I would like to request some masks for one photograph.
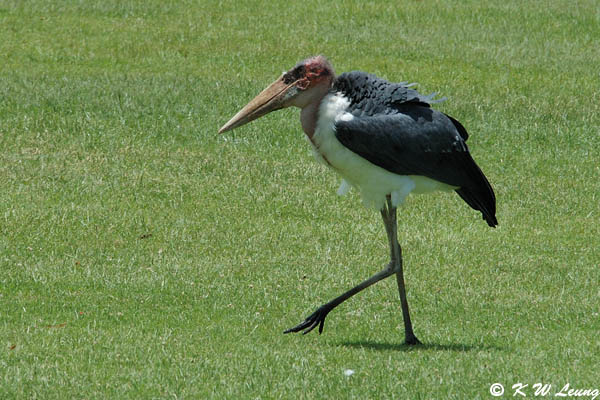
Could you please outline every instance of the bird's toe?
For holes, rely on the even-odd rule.
[[[406,345],[420,345],[422,344],[418,339],[417,337],[413,335],[414,336],[406,337],[405,342]]]
[[[284,331],[285,334],[295,332],[293,333],[302,331],[303,334],[306,334],[310,332],[318,326],[319,326],[319,334],[321,334],[323,330],[324,326],[324,322],[326,317],[330,310],[324,306],[322,306],[313,313],[306,318],[303,322],[294,327]]]

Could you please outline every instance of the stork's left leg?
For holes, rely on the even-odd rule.
[[[337,306],[349,298],[375,283],[392,275],[395,273],[394,267],[392,263],[389,263],[386,268],[336,298],[320,307],[312,314],[306,318],[303,322],[296,326],[283,332],[287,333],[303,331],[303,334],[306,334],[313,330],[316,326],[319,326],[319,333],[322,333],[325,319],[329,312],[333,310]]]
[[[319,325],[319,334],[323,330],[325,318],[334,308],[349,298],[375,283],[392,275],[396,274],[401,303],[405,329],[405,343],[412,345],[420,343],[414,334],[410,318],[403,276],[401,249],[398,243],[397,236],[396,207],[392,206],[391,198],[388,194],[387,199],[387,207],[382,208],[381,213],[386,230],[390,246],[391,260],[389,264],[382,270],[353,288],[320,307],[312,314],[307,317],[303,322],[296,326],[283,332],[285,333],[298,332],[303,331],[303,334],[307,334]]]

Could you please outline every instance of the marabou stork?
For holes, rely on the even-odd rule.
[[[299,107],[301,125],[311,145],[316,158],[341,175],[342,184],[338,193],[342,194],[352,187],[359,190],[365,205],[380,211],[389,241],[391,259],[385,268],[360,284],[320,307],[300,324],[286,331],[308,333],[318,325],[321,334],[327,314],[347,299],[373,284],[396,273],[405,330],[405,344],[419,344],[413,331],[405,290],[401,249],[397,239],[396,210],[409,193],[426,193],[438,190],[448,191],[453,190],[472,208],[482,213],[483,218],[491,228],[497,225],[495,197],[492,187],[470,155],[466,142],[469,134],[456,119],[430,108],[434,95],[424,96],[405,83],[392,83],[367,73],[354,71],[336,76],[330,62],[324,56],[315,56],[300,62],[261,92],[218,131],[220,133],[239,127],[272,111],[291,106]]]

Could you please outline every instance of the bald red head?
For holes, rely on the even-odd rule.
[[[243,125],[272,111],[291,106],[295,106],[303,109],[312,104],[318,104],[330,88],[335,77],[333,67],[324,56],[318,55],[302,61],[284,74],[260,93],[222,127],[219,131],[221,133]]]
[[[290,82],[298,81],[297,86],[302,89],[306,89],[320,83],[325,80],[333,80],[335,74],[331,63],[322,55],[311,57],[300,62],[286,73],[283,75],[284,82]]]

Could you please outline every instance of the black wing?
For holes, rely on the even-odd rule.
[[[492,187],[469,153],[465,140],[469,135],[458,121],[424,105],[404,103],[394,107],[395,112],[390,114],[365,115],[355,116],[351,121],[338,121],[335,125],[337,139],[347,148],[376,165],[399,175],[421,175],[457,187],[457,193],[474,209],[482,212],[482,216],[490,226],[497,226],[495,197]]]

